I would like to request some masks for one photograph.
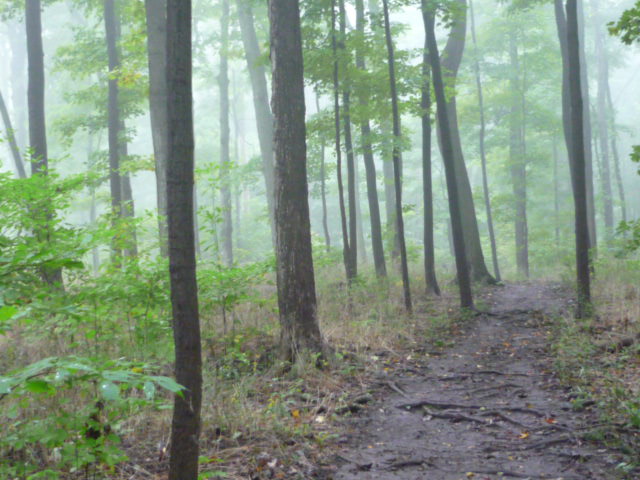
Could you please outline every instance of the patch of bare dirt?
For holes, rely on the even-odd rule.
[[[554,285],[518,284],[494,289],[484,298],[492,315],[482,315],[471,321],[465,331],[455,339],[456,344],[441,355],[432,357],[421,369],[393,373],[384,391],[377,392],[378,399],[359,416],[350,420],[349,433],[336,457],[330,478],[337,480],[367,479],[492,480],[505,478],[583,480],[610,480],[618,477],[615,467],[620,460],[618,453],[584,441],[584,434],[597,425],[597,412],[589,408],[578,412],[572,408],[570,391],[561,385],[553,373],[549,351],[550,318],[569,308],[569,293]]]

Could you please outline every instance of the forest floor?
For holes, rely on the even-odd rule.
[[[431,352],[430,358],[420,364],[412,363],[412,368],[385,369],[380,375],[379,389],[373,392],[374,401],[361,413],[346,420],[346,432],[332,461],[323,467],[321,477],[338,480],[369,479],[489,480],[505,478],[576,480],[621,478],[616,466],[621,460],[620,453],[584,440],[586,434],[597,427],[602,418],[592,402],[582,402],[555,376],[550,346],[554,319],[571,310],[570,292],[556,284],[511,284],[500,288],[492,288],[482,299],[491,315],[480,315],[468,322],[453,339],[454,345],[439,352]]]

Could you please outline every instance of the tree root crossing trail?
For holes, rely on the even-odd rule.
[[[340,465],[333,478],[337,480],[368,479],[489,480],[511,478],[521,479],[608,480],[616,478],[616,454],[583,441],[584,436],[597,422],[596,413],[588,409],[578,412],[573,407],[569,390],[561,386],[551,371],[552,361],[548,347],[552,319],[568,308],[566,292],[556,286],[525,284],[493,289],[487,299],[491,313],[473,320],[455,346],[429,362],[422,373],[392,378],[388,395],[365,416],[354,419],[348,443],[338,456]]]

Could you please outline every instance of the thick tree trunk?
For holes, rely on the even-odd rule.
[[[220,178],[221,202],[223,218],[222,233],[223,258],[226,265],[230,266],[234,264],[233,247],[233,226],[230,169],[230,138],[229,115],[229,87],[228,64],[229,36],[229,0],[222,0],[222,13],[220,21],[221,33],[220,69],[219,78],[220,102],[220,150],[221,154],[220,163]]]
[[[344,199],[344,191],[342,171],[341,125],[339,93],[340,88],[339,73],[338,43],[336,26],[336,1],[332,0],[332,23],[331,27],[332,37],[332,52],[334,57],[333,72],[334,108],[335,144],[337,167],[337,177],[340,215],[341,223],[343,246],[343,259],[347,278],[349,282],[354,279],[357,273],[353,269],[353,265],[351,261],[350,244],[350,239],[348,231],[346,209]]]
[[[589,314],[590,306],[590,291],[589,238],[587,186],[584,134],[583,101],[580,73],[580,49],[577,8],[577,0],[567,0],[566,8],[567,20],[567,53],[569,77],[571,106],[571,126],[573,154],[571,160],[573,164],[573,179],[576,225],[575,229],[576,239],[576,264],[578,295],[578,308],[576,313],[579,319]]]
[[[423,222],[424,226],[423,237],[424,268],[426,290],[427,294],[440,295],[440,290],[437,280],[435,268],[433,202],[432,167],[431,145],[432,141],[431,112],[431,86],[428,47],[426,37],[423,53],[421,100],[422,154],[423,194]]]
[[[395,73],[395,59],[393,41],[391,36],[391,32],[389,15],[388,0],[383,0],[384,27],[387,47],[390,89],[393,123],[393,132],[394,140],[392,150],[394,177],[395,199],[395,216],[399,246],[401,273],[402,277],[404,302],[406,311],[410,314],[412,313],[412,305],[404,227],[402,204],[401,165],[401,150],[400,145],[402,137]]]
[[[1,91],[0,93],[0,113],[2,117],[5,128],[6,136],[11,152],[18,178],[25,179],[26,177],[26,173],[20,152],[16,139],[13,126],[7,110],[7,108]]]
[[[261,59],[261,54],[254,24],[254,18],[251,5],[251,0],[237,0],[238,15],[242,39],[252,87],[253,99],[262,163],[262,167],[265,183],[272,235],[272,240],[275,245],[275,234],[273,222],[274,216],[274,169],[273,146],[273,116],[270,108],[265,67]]]
[[[200,417],[202,398],[202,366],[194,239],[193,194],[194,176],[194,151],[191,28],[191,0],[167,0],[167,92],[168,131],[164,132],[168,138],[167,189],[168,201],[168,235],[171,295],[175,349],[175,369],[176,381],[185,388],[181,396],[175,396],[171,436],[171,450],[169,480],[198,480]]]
[[[495,283],[495,279],[491,275],[486,266],[482,249],[472,192],[463,154],[457,116],[456,98],[453,94],[447,100],[448,116],[453,145],[456,174],[455,178],[458,183],[457,191],[460,196],[460,209],[463,221],[464,237],[468,259],[473,280]],[[441,65],[444,81],[449,89],[455,88],[457,75],[464,51],[466,32],[466,0],[456,0],[460,5],[460,10],[457,10],[448,40],[441,57]]]
[[[386,270],[378,194],[375,164],[371,138],[371,128],[369,118],[364,118],[360,125],[367,190],[367,195],[371,227],[371,238],[375,269],[377,277],[386,277]],[[356,31],[363,41],[365,34],[365,17],[363,0],[356,0]],[[365,58],[361,48],[356,49],[356,67],[366,72]],[[361,92],[358,96],[359,104],[365,112],[368,105],[368,97],[366,92]]]
[[[306,132],[303,63],[299,0],[280,0],[270,2],[269,7],[271,50],[273,77],[272,109],[275,120],[275,134],[274,139],[276,166],[275,171],[275,212],[278,300],[281,329],[281,351],[284,359],[293,360],[308,351],[319,353],[323,351],[323,343],[318,325],[314,273],[312,256],[306,166]]]
[[[166,0],[145,0],[147,29],[147,43],[150,87],[149,98],[151,125],[155,164],[157,199],[159,243],[161,256],[166,258],[168,254],[167,237],[167,214],[166,167],[168,159],[168,138],[160,133],[166,131],[167,119],[166,102],[167,104],[166,68]]]
[[[422,10],[432,75],[432,80],[436,97],[438,122],[440,128],[441,146],[448,192],[449,205],[452,228],[458,284],[460,291],[460,302],[462,308],[473,308],[473,301],[469,265],[467,261],[466,246],[464,241],[463,220],[460,208],[460,199],[456,177],[457,172],[455,168],[455,155],[451,131],[451,122],[449,118],[443,77],[435,34],[435,12],[428,9],[427,0],[422,0]]]
[[[510,167],[514,198],[514,216],[515,238],[517,273],[526,279],[529,275],[528,242],[526,174],[526,161],[524,148],[523,129],[524,112],[522,106],[519,75],[520,70],[515,32],[510,32],[509,36],[511,101],[510,114],[510,141],[509,145],[510,161]]]
[[[344,136],[347,164],[348,219],[349,227],[349,259],[350,265],[348,268],[352,273],[353,277],[357,276],[358,266],[358,247],[356,193],[356,187],[355,162],[351,126],[351,116],[350,112],[351,94],[351,87],[348,72],[349,67],[347,57],[343,53],[343,78],[342,87],[344,132]],[[339,0],[339,14],[340,40],[338,45],[341,50],[345,51],[346,33],[346,21],[345,0]]]
[[[474,46],[475,53],[474,64],[474,70],[478,95],[478,102],[480,119],[479,142],[479,146],[481,161],[483,188],[483,192],[491,249],[495,277],[497,281],[501,281],[501,276],[499,264],[493,219],[493,215],[488,183],[487,166],[485,144],[486,122],[485,124],[484,101],[480,69],[479,54],[477,44],[475,28],[475,20],[472,1],[469,0],[469,8],[470,14],[472,39]]]

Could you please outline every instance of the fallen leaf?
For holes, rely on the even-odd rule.
[[[527,439],[530,435],[530,433],[528,432],[524,432],[517,438],[522,439]]]

